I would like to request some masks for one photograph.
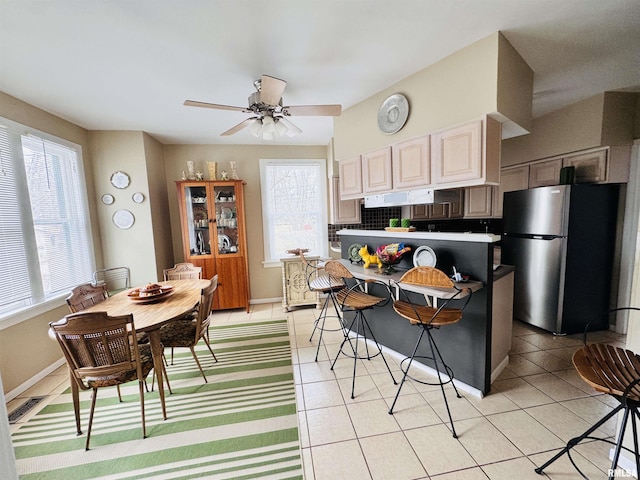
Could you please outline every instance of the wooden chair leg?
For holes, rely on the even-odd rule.
[[[139,385],[140,405],[141,411],[142,427],[143,439],[146,438],[146,429],[145,416],[144,393],[144,389],[143,385],[145,380],[139,379]]]
[[[88,426],[87,437],[85,446],[85,450],[89,450],[90,437],[91,433],[92,426],[95,408],[97,397],[97,388],[93,388],[91,401],[91,405],[89,421]]]
[[[76,419],[77,435],[82,435],[80,415],[79,396],[79,388],[73,375],[70,370],[70,379],[75,418]]]
[[[205,383],[208,383],[208,381],[205,374],[197,357],[194,346],[191,346],[190,349],[193,357],[205,381]]]
[[[204,340],[216,363],[218,362],[218,360],[214,352],[213,351],[208,339],[205,337],[203,337],[203,341]]]

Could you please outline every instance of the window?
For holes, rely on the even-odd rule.
[[[262,159],[260,163],[263,216],[265,263],[276,262],[285,255],[287,250],[297,248],[306,248],[310,250],[309,255],[328,256],[327,200],[326,187],[327,180],[325,160],[268,160]]]
[[[94,263],[82,170],[80,147],[44,134],[27,133],[24,126],[0,118],[0,244],[0,316],[50,299],[65,293],[75,286],[91,279]]]

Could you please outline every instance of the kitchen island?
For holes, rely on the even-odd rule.
[[[348,229],[337,232],[340,237],[342,261],[356,278],[375,278],[392,286],[403,273],[413,267],[413,252],[422,245],[430,247],[436,254],[436,267],[449,275],[453,274],[453,266],[459,272],[468,275],[474,291],[461,322],[433,332],[444,359],[452,369],[456,380],[483,395],[490,391],[491,382],[508,363],[508,346],[504,340],[496,342],[496,338],[510,338],[512,317],[507,313],[499,315],[494,311],[494,281],[513,273],[513,267],[502,266],[493,271],[493,249],[501,236],[491,234],[422,232],[394,232],[375,230],[354,230]],[[374,334],[381,345],[402,355],[411,355],[420,330],[395,313],[390,301],[386,306],[368,311],[367,316]],[[382,273],[375,267],[364,269],[362,264],[351,263],[349,259],[356,245],[367,245],[369,252],[374,254],[377,247],[392,243],[403,243],[411,249],[394,268],[398,271],[390,276]],[[386,288],[373,283],[371,293],[379,295],[386,295]],[[409,292],[415,302],[424,301],[418,294]],[[456,306],[465,300],[454,300],[451,305]],[[492,343],[500,343],[494,351]],[[502,300],[495,303],[501,305],[506,303]]]

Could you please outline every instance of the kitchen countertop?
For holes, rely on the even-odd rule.
[[[489,233],[466,233],[444,232],[424,232],[420,231],[408,232],[404,232],[380,230],[370,230],[342,229],[337,232],[337,235],[346,235],[365,236],[380,237],[397,238],[400,236],[404,238],[420,240],[445,240],[469,242],[495,243],[501,241],[501,236]]]

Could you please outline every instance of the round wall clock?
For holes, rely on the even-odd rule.
[[[130,180],[129,176],[125,173],[120,171],[116,171],[118,172],[113,173],[110,180],[112,185],[117,188],[123,189],[129,186]]]
[[[408,117],[409,111],[409,104],[407,99],[403,94],[395,93],[386,98],[381,105],[378,112],[378,125],[380,130],[386,134],[392,134],[398,132],[404,125]]]

